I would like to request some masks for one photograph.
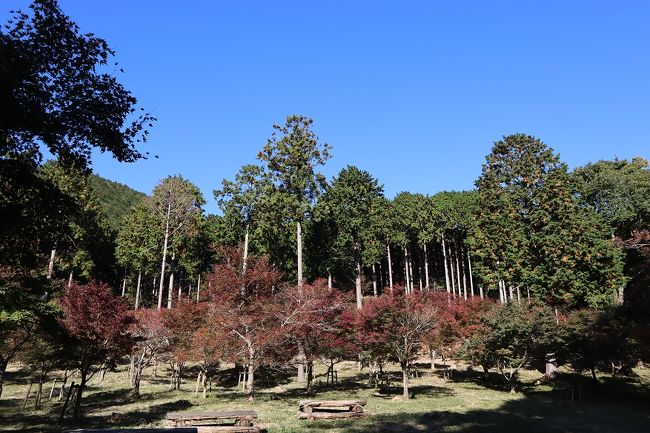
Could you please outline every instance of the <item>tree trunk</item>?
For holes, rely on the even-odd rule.
[[[408,294],[410,290],[410,276],[408,264],[408,254],[407,249],[408,248],[404,247],[404,259],[405,281],[406,284],[405,291]]]
[[[244,245],[243,257],[242,272],[243,276],[246,273],[248,256],[249,242],[249,228],[250,224],[248,223],[247,222],[245,230]]]
[[[47,279],[51,279],[53,275],[54,265],[56,253],[56,249],[52,249],[48,267]]]
[[[461,252],[461,256],[462,268],[463,272],[462,273],[463,291],[463,295],[465,300],[467,300],[468,296],[467,285],[467,270],[465,262],[462,259],[462,249]]]
[[[124,297],[126,292],[126,276],[123,280],[122,288],[121,293],[121,297]]]
[[[408,258],[408,270],[410,278],[410,286],[409,293],[413,293],[414,289],[414,276],[412,262],[412,256],[410,252],[409,251]]]
[[[197,290],[196,301],[199,302],[200,300],[200,296],[201,278],[201,274],[199,273],[197,277]]]
[[[249,343],[248,352],[249,350],[248,365],[248,374],[245,391],[245,395],[252,399],[254,390],[253,386],[254,382],[254,351],[253,347]]]
[[[332,289],[333,285],[332,284],[332,276],[330,272],[328,270],[328,288],[331,289]]]
[[[444,272],[445,276],[445,280],[446,290],[448,294],[451,290],[450,285],[450,281],[448,272],[447,257],[445,238],[443,233],[442,238],[441,236],[442,242],[443,258]]]
[[[300,341],[298,344],[298,355],[297,359],[298,363],[297,370],[297,378],[299,382],[304,382],[305,380],[305,361],[306,355],[305,357],[304,347]]]
[[[386,246],[387,252],[388,267],[389,283],[389,287],[392,293],[393,285],[393,275],[392,264],[390,246],[387,242]]]
[[[0,364],[0,397],[2,396],[4,380],[4,377],[8,363],[6,362],[2,362],[4,363]]]
[[[72,284],[73,278],[73,270],[71,270],[69,274],[68,283],[67,287],[70,288]]]
[[[377,280],[376,266],[373,262],[372,267],[373,289],[373,293],[374,297],[378,297]]]
[[[405,399],[409,399],[408,375],[408,373],[407,366],[402,366],[402,370],[403,388],[403,398]]]
[[[85,388],[87,380],[87,376],[86,372],[82,371],[81,374],[81,380],[76,390],[73,413],[73,420],[79,420],[81,413],[81,402],[82,394]],[[73,391],[71,387],[70,392]]]
[[[169,277],[168,291],[167,308],[170,309],[172,308],[172,302],[174,283],[174,273],[175,272],[171,271]],[[172,257],[172,262],[174,259],[174,254]]]
[[[449,247],[449,266],[450,274],[451,286],[451,290],[453,294],[454,298],[456,295],[456,288],[455,277],[453,259],[451,244]]]
[[[309,361],[307,364],[307,383],[306,390],[308,395],[311,395],[313,391],[313,361]]]
[[[356,248],[354,253],[355,263],[355,281],[356,301],[356,305],[359,310],[362,308],[362,296],[363,298],[361,283],[361,261],[360,252]]]
[[[462,293],[461,277],[460,268],[458,249],[458,246],[454,244],[454,257],[456,264],[456,276],[457,280],[458,296],[461,297],[463,296]]]
[[[162,303],[164,284],[165,279],[164,278],[166,262],[167,253],[169,237],[169,222],[171,210],[171,201],[168,206],[165,229],[165,234],[163,246],[163,255],[162,259],[160,277],[158,293],[158,309],[162,309]]]
[[[297,221],[296,226],[297,253],[297,273],[298,287],[302,287],[303,283],[303,279],[302,246],[302,240],[301,223]]]
[[[476,296],[475,295],[473,281],[472,268],[470,255],[468,250],[467,252],[467,258],[469,275],[470,287],[470,292],[472,297]],[[483,296],[482,289],[480,289],[481,293],[481,299],[483,299]]]
[[[138,274],[138,277],[136,291],[135,304],[134,308],[136,311],[139,307],[141,291],[141,278],[142,274],[141,269]]]
[[[427,290],[430,288],[429,274],[428,259],[428,254],[426,242],[423,246],[424,260],[425,280],[425,286]]]

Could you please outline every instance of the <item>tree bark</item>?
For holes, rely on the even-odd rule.
[[[355,262],[355,281],[356,301],[356,305],[359,310],[362,308],[362,298],[363,296],[361,284],[361,255],[359,250],[355,248],[354,254]]]
[[[333,285],[332,284],[332,276],[330,272],[328,270],[328,288],[331,289],[332,289]]]
[[[305,380],[305,361],[306,357],[305,355],[304,346],[299,341],[298,346],[298,355],[297,359],[298,363],[297,370],[297,378],[299,382],[304,382]]]
[[[445,276],[445,280],[446,290],[449,294],[451,290],[450,285],[450,281],[448,272],[447,259],[446,245],[445,241],[444,232],[441,237],[442,241],[443,259],[444,270]]]
[[[467,260],[468,264],[469,276],[471,295],[473,298],[475,295],[473,281],[472,267],[471,262],[469,251],[467,251]],[[481,288],[481,299],[483,299],[483,294]]]
[[[71,270],[69,274],[68,283],[67,287],[70,288],[72,284],[73,278],[73,270]]]
[[[297,221],[296,226],[297,253],[297,273],[298,287],[302,287],[303,283],[303,279],[302,246],[302,240],[301,223]]]
[[[456,294],[456,285],[454,269],[452,250],[450,244],[449,249],[449,268],[450,272],[451,288],[452,293],[455,298]]]
[[[199,273],[197,277],[197,290],[196,301],[199,302],[200,300],[200,296],[201,278],[201,274]]]
[[[245,395],[249,397],[249,398],[253,398],[253,394],[254,388],[253,389],[254,381],[254,355],[255,355],[253,347],[249,344],[248,350],[249,354],[248,359],[248,374],[245,391]]]
[[[408,256],[407,249],[408,248],[404,247],[404,264],[406,283],[406,293],[408,294],[410,290],[410,276],[408,262]]]
[[[0,397],[2,396],[4,380],[4,377],[8,363],[9,362],[2,362],[2,364],[0,364]]]
[[[135,304],[134,309],[138,311],[140,301],[141,287],[141,281],[142,271],[140,270],[138,274],[138,278],[137,282],[136,291]]]
[[[122,288],[121,293],[121,297],[124,297],[126,292],[126,276],[123,280]]]
[[[56,249],[52,249],[48,267],[47,279],[51,279],[53,275],[54,265],[56,253]]]
[[[404,399],[409,399],[409,394],[408,377],[408,373],[407,366],[402,366],[403,396]]]
[[[427,246],[425,242],[423,245],[424,260],[425,280],[425,286],[427,290],[430,288],[429,274],[428,259],[428,255]]]
[[[386,246],[387,252],[388,267],[389,283],[389,287],[392,293],[393,285],[393,275],[392,264],[390,246],[387,242]]]
[[[158,309],[162,309],[162,303],[164,284],[165,279],[164,278],[166,262],[167,253],[169,237],[169,222],[171,210],[171,201],[168,205],[167,216],[166,214],[165,234],[163,246],[163,255],[162,259],[160,277],[158,295]]]
[[[87,373],[82,370],[81,375],[81,379],[80,383],[77,388],[75,397],[73,415],[73,420],[79,420],[81,412],[81,401],[82,395],[86,385],[87,379]],[[70,393],[72,390],[70,388]]]
[[[243,276],[246,273],[248,256],[249,244],[249,223],[247,223],[245,229],[244,245],[243,258],[242,272]]]
[[[373,262],[372,266],[373,284],[373,293],[374,297],[378,297],[377,280],[376,266]]]
[[[170,273],[169,278],[168,290],[167,307],[169,309],[173,308],[172,307],[173,290],[174,286],[174,274],[173,269]],[[175,254],[173,254],[172,257],[172,262],[173,262],[175,258]]]
[[[464,261],[462,264],[462,268],[463,272],[462,273],[463,291],[463,295],[465,300],[467,300],[468,296],[467,287],[467,281],[466,276],[467,272],[466,267]],[[462,256],[462,250],[461,252],[461,258]]]
[[[454,242],[454,251],[453,255],[455,260],[456,268],[456,276],[458,292],[458,296],[462,298],[462,288],[461,281],[460,268],[458,251],[458,247]]]

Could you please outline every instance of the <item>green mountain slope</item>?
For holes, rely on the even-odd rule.
[[[135,190],[126,185],[109,180],[93,174],[91,177],[91,185],[107,217],[109,225],[115,230],[117,230],[124,216],[130,209],[134,205],[138,203],[146,197],[146,194]]]

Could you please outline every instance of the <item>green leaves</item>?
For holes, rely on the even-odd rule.
[[[579,207],[575,198],[575,189],[566,167],[546,144],[533,137],[517,133],[496,143],[483,168],[483,173],[476,183],[478,188],[477,227],[474,241],[479,262],[477,269],[485,281],[495,285],[499,278],[516,287],[529,288],[538,299],[553,305],[579,306],[583,305],[598,306],[614,303],[616,290],[623,285],[621,253],[612,246],[607,231],[592,210]]]

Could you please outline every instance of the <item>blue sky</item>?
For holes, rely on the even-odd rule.
[[[158,119],[146,149],[161,158],[120,165],[106,155],[97,155],[93,165],[98,174],[149,193],[158,180],[170,174],[181,174],[198,185],[209,201],[207,211],[217,211],[211,192],[223,178],[232,178],[241,165],[252,162],[277,123],[281,123],[288,114],[299,113],[313,117],[318,136],[332,145],[334,157],[322,170],[329,178],[351,163],[376,175],[390,197],[403,190],[426,193],[472,188],[493,141],[508,133],[523,132],[537,136],[558,151],[570,167],[605,158],[650,157],[650,1],[372,1],[194,1],[114,0],[108,1],[60,0],[60,5],[83,29],[104,37],[117,52],[117,60],[126,72],[118,77]],[[10,8],[26,8],[27,0],[2,0],[0,18],[5,22]]]

